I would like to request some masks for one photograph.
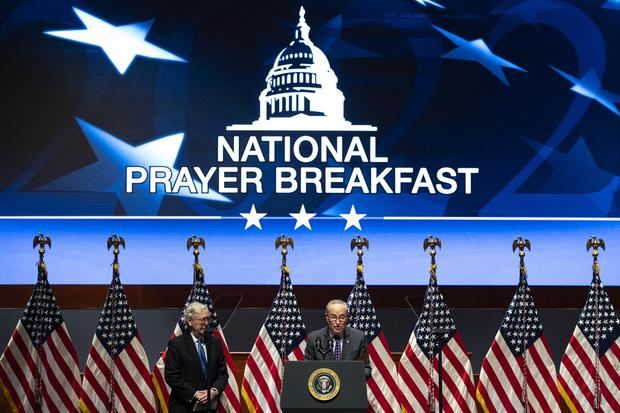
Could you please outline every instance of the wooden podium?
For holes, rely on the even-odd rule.
[[[363,413],[367,412],[368,404],[364,371],[364,362],[360,361],[290,361],[285,364],[280,407],[284,413],[307,413],[314,412]]]

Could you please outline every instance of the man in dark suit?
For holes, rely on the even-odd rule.
[[[305,360],[323,360],[323,356],[316,347],[317,341],[319,342],[322,350],[328,352],[325,355],[325,360],[361,360],[365,361],[365,375],[368,379],[371,374],[371,367],[368,359],[366,338],[364,332],[347,326],[348,318],[348,311],[347,304],[341,300],[332,300],[327,304],[325,314],[327,326],[318,330],[313,331],[307,335],[307,343],[304,356]]]
[[[223,392],[228,382],[228,374],[225,358],[219,338],[212,335],[208,330],[209,311],[206,306],[196,301],[188,305],[184,312],[184,317],[189,330],[169,341],[165,361],[165,379],[171,390],[169,401],[169,413],[181,413],[192,412],[196,404],[203,406],[205,411],[209,401],[216,400]]]

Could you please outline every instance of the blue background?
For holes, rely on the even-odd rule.
[[[440,284],[513,285],[518,281],[518,256],[511,251],[511,241],[516,233],[528,237],[532,243],[532,251],[527,253],[526,262],[530,283],[541,285],[587,285],[591,279],[591,255],[586,252],[585,241],[593,232],[605,239],[609,247],[600,257],[603,281],[609,285],[620,285],[619,269],[620,222],[478,221],[400,221],[362,220],[364,231],[358,232],[353,228],[343,232],[344,220],[314,220],[312,232],[304,228],[293,231],[294,219],[266,219],[262,221],[263,230],[251,229],[239,236],[246,221],[242,219],[208,220],[97,220],[0,220],[0,229],[11,242],[5,242],[0,252],[0,282],[6,283],[32,284],[36,279],[36,253],[31,248],[33,234],[40,230],[51,235],[53,248],[46,254],[50,283],[76,283],[106,284],[111,281],[112,254],[106,250],[106,239],[113,231],[126,239],[127,249],[120,254],[122,282],[130,284],[191,284],[193,255],[187,251],[185,245],[188,236],[194,234],[205,237],[206,249],[200,256],[208,284],[278,284],[280,275],[280,253],[274,249],[275,234],[286,233],[295,240],[295,247],[288,258],[294,284],[351,284],[355,282],[356,256],[350,249],[350,238],[359,233],[370,240],[370,249],[364,254],[365,278],[369,285],[388,284],[426,284],[428,280],[429,255],[423,252],[422,241],[430,233],[442,239],[443,247],[437,257]]]
[[[614,1],[440,1],[444,9],[403,0],[215,2],[194,1],[86,1],[8,0],[0,8],[0,114],[4,147],[0,155],[0,217],[50,216],[225,216],[224,220],[1,219],[0,233],[6,241],[0,250],[0,283],[32,283],[35,278],[35,254],[30,249],[32,236],[40,231],[52,237],[55,246],[47,256],[51,283],[109,283],[111,256],[103,246],[112,231],[127,239],[128,249],[122,256],[122,278],[127,283],[190,283],[192,256],[185,251],[185,239],[193,232],[208,239],[203,259],[209,283],[277,284],[279,255],[273,248],[275,236],[283,232],[295,238],[298,248],[289,256],[295,284],[350,284],[354,282],[355,256],[347,248],[355,230],[343,231],[344,221],[338,217],[354,204],[360,213],[368,214],[362,233],[372,244],[365,263],[368,284],[425,284],[429,259],[420,248],[429,232],[443,239],[445,245],[439,256],[440,284],[516,284],[517,260],[509,248],[516,234],[531,239],[534,250],[526,257],[532,284],[588,284],[592,259],[585,251],[586,238],[594,234],[607,240],[608,251],[602,255],[603,281],[620,286],[618,271],[620,233],[617,221],[386,221],[381,218],[392,215],[423,217],[554,217],[619,218],[620,214],[620,121],[617,102],[620,91],[619,3]],[[300,5],[304,5],[311,39],[327,55],[345,98],[345,118],[356,124],[377,125],[378,155],[390,157],[389,167],[479,167],[471,195],[372,195],[274,194],[269,182],[275,164],[260,164],[266,177],[264,194],[231,195],[231,203],[167,196],[157,200],[145,193],[128,200],[105,180],[113,180],[113,167],[98,174],[82,173],[100,159],[77,118],[135,147],[178,132],[186,134],[174,166],[217,166],[216,140],[230,124],[253,122],[258,116],[258,97],[277,53],[291,41]],[[187,60],[183,63],[137,57],[122,76],[99,47],[44,35],[45,31],[84,29],[73,6],[116,26],[154,20],[146,40]],[[482,39],[491,51],[527,71],[503,68],[504,81],[471,55],[456,60],[443,57],[458,47],[433,25],[468,41]],[[610,98],[613,109],[571,90],[572,83],[552,68],[579,79],[590,79],[594,98]],[[287,216],[302,205],[325,220],[312,219],[313,230],[293,230],[294,221]],[[263,230],[245,229],[239,214],[248,212],[253,204],[272,219],[263,219]],[[106,160],[119,161],[120,154],[111,153]]]

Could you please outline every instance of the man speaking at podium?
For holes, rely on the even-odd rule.
[[[371,369],[368,358],[366,338],[364,332],[347,326],[348,318],[348,308],[346,303],[341,300],[332,300],[327,304],[325,313],[327,326],[309,333],[307,339],[304,360],[360,360],[365,361],[365,375],[368,379],[371,374]]]
[[[208,328],[209,312],[206,306],[196,301],[188,305],[184,312],[184,318],[189,330],[169,341],[165,363],[165,379],[171,390],[169,401],[169,413],[183,413],[195,411],[214,411],[215,403],[214,402],[223,391],[228,382],[228,374],[225,358],[219,338],[212,335]]]

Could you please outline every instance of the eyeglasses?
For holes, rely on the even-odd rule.
[[[337,315],[327,315],[328,319],[332,322],[340,321],[343,322],[347,320],[347,316],[345,315],[335,316]]]

